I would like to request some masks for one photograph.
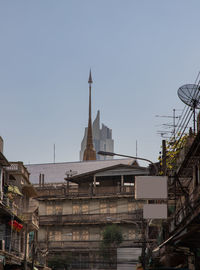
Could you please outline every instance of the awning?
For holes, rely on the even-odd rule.
[[[22,196],[24,195],[22,194],[17,186],[9,185],[8,188],[8,192],[9,192]]]

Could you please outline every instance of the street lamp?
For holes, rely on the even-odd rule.
[[[155,170],[156,175],[158,174],[158,170],[155,164],[155,162],[154,164],[151,160],[144,158],[138,157],[126,155],[110,152],[103,151],[99,151],[98,153],[99,155],[108,156],[117,156],[129,158],[140,160],[148,162],[153,165],[153,166]],[[143,218],[142,220],[142,234],[143,238],[142,251],[141,258],[142,256],[142,264],[144,269],[145,269],[146,261],[146,254],[145,256],[146,245],[145,228],[145,223]]]
[[[153,165],[154,168],[157,176],[158,173],[158,170],[155,164],[155,163],[148,159],[139,157],[132,156],[120,154],[116,153],[103,151],[99,151],[98,153],[99,155],[108,156],[119,156],[129,158],[140,160],[148,162]]]

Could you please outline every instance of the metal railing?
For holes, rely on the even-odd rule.
[[[28,180],[29,178],[29,174],[27,170],[23,165],[22,163],[18,162],[10,162],[11,165],[5,169],[8,171],[17,172],[23,174]]]
[[[172,216],[171,218],[172,218],[170,222],[170,232],[174,230],[178,226],[187,219],[188,219],[189,216],[193,214],[194,210],[199,206],[200,206],[200,195],[199,197],[200,191],[200,186],[199,184],[189,196],[187,201],[186,199],[185,201],[180,208],[178,208]]]
[[[129,213],[101,213],[89,214],[85,213],[81,214],[71,214],[65,215],[61,214],[57,215],[40,215],[39,220],[40,224],[43,225],[51,223],[69,223],[67,224],[75,223],[79,224],[82,223],[86,224],[95,223],[93,224],[100,223],[109,223],[109,221],[111,221],[115,223],[123,223],[129,220],[140,221],[142,220],[142,210],[136,210],[136,211]]]
[[[99,186],[94,187],[84,188],[80,188],[72,186],[66,187],[67,186],[55,187],[46,186],[42,187],[37,187],[38,196],[55,196],[76,197],[80,197],[95,196],[116,195],[134,195],[135,191],[135,187],[133,186],[121,186],[123,187],[118,186],[98,187]]]

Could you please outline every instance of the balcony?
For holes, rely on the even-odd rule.
[[[26,179],[29,179],[29,174],[26,168],[24,167],[22,162],[10,162],[11,165],[10,166],[6,168],[6,170],[13,173],[14,174],[20,174],[24,175]]]
[[[3,200],[1,202],[2,206],[3,204],[4,210],[5,210],[11,214],[13,214],[17,217],[22,220],[22,209],[12,200],[4,194],[3,195]]]
[[[187,201],[182,205],[182,207],[177,208],[176,212],[169,218],[171,218],[170,221],[169,226],[170,232],[171,232],[177,229],[178,226],[184,223],[188,223],[187,224],[195,218],[200,212],[200,186],[199,184],[189,196]]]
[[[34,229],[39,230],[39,219],[38,215],[35,215],[37,214],[30,212],[26,212],[28,213],[23,213],[23,218],[24,220],[28,225],[31,229],[36,230]]]
[[[134,195],[135,191],[135,190],[134,186],[121,186],[123,187],[117,186],[113,186],[101,187],[99,186],[86,188],[75,186],[68,186],[68,188],[66,184],[61,185],[63,186],[44,185],[43,187],[39,187],[38,185],[34,185],[37,191],[39,197],[44,197],[42,196],[49,197],[54,196],[70,198],[79,197],[101,197],[110,196],[129,195]]]
[[[68,250],[73,251],[73,248],[76,252],[79,250],[98,250],[100,246],[101,241],[100,240],[98,241],[89,240],[85,241],[74,241],[70,240],[72,241],[48,241],[50,242],[44,241],[39,241],[40,250],[41,249],[46,249],[46,247],[49,251],[53,250],[54,252],[57,251],[61,251]],[[142,242],[141,239],[137,239],[133,240],[124,240],[120,245],[120,247],[140,247],[142,246]],[[48,245],[48,249],[47,247]]]
[[[101,214],[103,213],[95,214],[77,214],[61,215],[63,214],[57,215],[42,215],[39,217],[39,221],[40,225],[61,224],[65,225],[82,224],[97,224],[118,223],[127,223],[130,221],[141,221],[142,219],[142,210],[137,210],[137,211],[130,213],[107,213]]]

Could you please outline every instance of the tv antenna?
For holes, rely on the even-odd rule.
[[[194,84],[188,84],[181,86],[178,90],[178,95],[182,102],[191,107],[193,112],[193,125],[194,135],[195,133],[195,111],[196,109],[200,109],[200,90],[198,85]]]
[[[173,124],[162,124],[162,126],[167,127],[173,127],[173,130],[171,131],[161,130],[163,131],[156,131],[158,132],[156,133],[161,135],[161,137],[166,138],[170,138],[168,137],[163,137],[166,136],[167,133],[169,133],[173,134],[174,139],[175,137],[176,129],[177,125],[176,123],[176,119],[179,119],[180,117],[181,116],[177,116],[176,113],[177,109],[173,109],[173,115],[169,116],[170,115],[156,115],[156,117],[167,118],[172,118],[173,120]]]

